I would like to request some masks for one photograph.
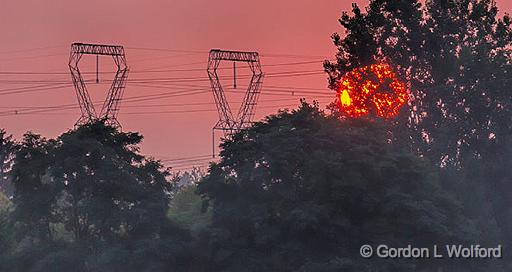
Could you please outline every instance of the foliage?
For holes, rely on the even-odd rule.
[[[193,234],[197,234],[206,228],[210,223],[212,214],[210,209],[203,211],[203,202],[201,197],[196,193],[197,185],[188,185],[190,186],[183,187],[177,192],[171,201],[167,217],[180,226],[191,231]]]
[[[407,94],[404,83],[399,80],[389,65],[383,64],[373,64],[368,66],[357,68],[345,74],[339,85],[338,98],[336,102],[343,113],[351,117],[360,117],[369,115],[373,117],[390,118],[395,117],[398,113],[400,109],[407,102]]]
[[[19,222],[21,235],[28,239],[32,239],[35,241],[47,241],[51,240],[51,231],[49,227],[52,219],[52,214],[51,207],[56,195],[55,186],[48,174],[48,169],[50,161],[49,152],[54,143],[38,135],[27,133],[17,149],[14,166],[12,172],[12,177],[14,188],[13,204],[15,205],[14,217],[15,221]]]
[[[0,129],[0,186],[5,189],[6,181],[12,181],[12,200],[0,195],[0,271],[376,271],[512,271],[511,262],[395,259],[362,259],[358,252],[362,244],[429,247],[435,244],[479,243],[485,246],[505,243],[505,248],[510,248],[512,221],[511,175],[512,157],[512,97],[509,91],[512,69],[512,22],[508,15],[498,18],[496,5],[490,0],[371,0],[366,12],[354,5],[351,15],[343,12],[340,21],[346,32],[344,36],[335,34],[331,37],[338,49],[336,62],[325,62],[331,88],[337,90],[346,72],[370,68],[377,63],[391,67],[400,82],[406,82],[411,95],[408,108],[392,120],[354,119],[332,108],[334,114],[328,116],[315,105],[302,104],[299,109],[270,116],[224,141],[220,162],[211,165],[207,177],[201,178],[197,171],[189,175],[172,177],[160,163],[139,153],[142,135],[123,132],[99,122],[79,127],[51,140],[28,132],[18,144]],[[353,98],[345,93],[345,105]]]
[[[59,138],[52,154],[54,162],[50,168],[54,181],[59,185],[59,212],[63,217],[67,228],[73,231],[76,240],[86,240],[92,237],[102,240],[118,239],[126,235],[145,235],[158,232],[159,222],[163,221],[168,204],[171,187],[171,183],[166,180],[167,172],[159,170],[163,167],[155,161],[147,161],[140,155],[136,154],[137,146],[143,138],[135,133],[121,133],[110,127],[105,127],[100,122],[92,125],[84,126],[75,131],[63,135]]]
[[[11,211],[12,205],[9,200],[5,195],[0,192],[0,252],[5,252],[11,249],[13,242],[13,237],[14,239],[13,233],[12,222],[8,219]],[[1,262],[1,255],[0,260]]]
[[[209,201],[213,201],[213,220],[208,240],[214,270],[225,271],[327,271],[377,269],[381,271],[407,271],[425,269],[434,270],[439,262],[390,261],[373,259],[363,262],[359,254],[360,245],[367,244],[406,245],[412,242],[418,246],[430,246],[434,243],[468,241],[475,232],[471,222],[459,215],[461,208],[452,196],[443,191],[433,168],[426,162],[390,143],[385,125],[378,122],[357,119],[342,121],[330,116],[326,116],[315,107],[303,103],[300,109],[272,116],[224,142],[220,163],[212,166],[209,173],[199,185],[199,191]]]
[[[498,9],[492,0],[427,0],[424,7],[419,0],[402,0],[398,1],[372,0],[365,13],[355,3],[351,15],[344,11],[339,21],[345,30],[345,35],[334,34],[332,38],[338,50],[336,63],[326,62],[324,66],[330,77],[330,86],[335,89],[345,72],[377,62],[389,62],[409,86],[411,92],[410,113],[404,112],[398,120],[399,130],[412,148],[437,163],[448,165],[462,165],[464,161],[483,156],[495,156],[490,149],[508,139],[512,133],[512,96],[509,91],[512,71],[512,33],[511,20],[508,15],[498,18]],[[409,129],[403,129],[403,124],[408,124]]]
[[[15,188],[13,217],[16,223],[18,236],[17,249],[4,256],[6,267],[11,271],[162,271],[174,268],[178,271],[186,271],[186,267],[194,262],[183,260],[194,256],[188,252],[192,246],[188,232],[171,223],[166,217],[173,186],[168,173],[159,162],[146,158],[138,153],[138,146],[143,138],[138,133],[123,133],[98,121],[65,133],[56,139],[49,140],[29,132],[19,145],[12,174]],[[67,235],[63,231],[72,234],[72,239],[60,240]]]
[[[10,196],[12,193],[12,186],[9,177],[9,173],[12,167],[13,163],[13,159],[15,151],[16,146],[13,140],[11,135],[7,135],[4,129],[0,129],[0,192],[3,192]]]
[[[475,219],[481,227],[486,226],[490,230],[480,234],[480,241],[495,241],[509,245],[512,222],[512,201],[510,197],[512,176],[509,169],[512,165],[511,152],[512,140],[512,94],[509,87],[512,82],[512,21],[509,15],[498,16],[498,8],[493,0],[402,0],[396,1],[372,0],[365,11],[354,5],[351,14],[344,12],[339,20],[345,31],[344,35],[334,34],[331,38],[338,49],[336,62],[326,62],[324,66],[330,77],[329,86],[335,90],[342,76],[351,69],[378,62],[389,63],[403,80],[409,84],[410,98],[408,111],[404,110],[395,121],[394,140],[407,146],[416,153],[441,167],[444,188],[454,193],[463,204],[465,214]]]

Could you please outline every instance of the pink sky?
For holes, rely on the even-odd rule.
[[[215,1],[197,0],[177,1],[93,0],[87,1],[65,0],[27,0],[23,1],[3,1],[0,7],[0,31],[2,38],[0,45],[0,71],[47,72],[56,74],[36,75],[0,75],[0,91],[59,82],[71,82],[67,67],[69,47],[72,42],[86,42],[125,45],[131,73],[128,79],[177,78],[200,78],[194,85],[209,86],[209,82],[204,80],[206,76],[206,70],[207,51],[212,48],[258,51],[262,56],[261,61],[263,65],[315,61],[319,62],[298,65],[262,67],[266,74],[294,71],[322,71],[322,59],[333,58],[335,51],[329,36],[334,32],[343,32],[337,20],[343,10],[349,10],[353,1],[335,0],[316,0],[294,1],[290,0],[230,1],[223,0]],[[218,117],[216,111],[202,112],[154,114],[140,114],[141,112],[215,110],[211,93],[199,95],[170,98],[122,105],[119,119],[125,131],[139,131],[145,136],[143,152],[159,158],[177,158],[211,154],[211,129]],[[296,105],[301,94],[266,95],[264,86],[278,86],[290,91],[294,88],[311,88],[326,93],[320,99],[322,105],[329,101],[332,93],[326,89],[326,75],[320,73],[302,77],[265,77],[256,118],[261,118],[283,106]],[[28,130],[50,137],[54,137],[71,128],[79,115],[79,110],[66,110],[40,114],[0,116],[0,128],[4,128],[18,138]],[[69,86],[60,89],[21,93],[0,96],[0,112],[14,111],[13,107],[40,107],[76,103],[74,88]],[[150,87],[132,86],[128,82],[125,97],[152,94],[175,90],[156,85]],[[100,99],[108,86],[104,84],[91,84],[89,89],[94,98]],[[496,1],[501,12],[511,12],[512,2],[507,0]],[[133,48],[161,48],[199,51],[199,53],[143,50]],[[81,67],[82,71],[93,71],[94,59],[85,57]],[[100,61],[100,70],[107,71],[112,70],[112,62],[103,57]],[[148,69],[192,69],[193,71],[170,71],[166,73],[148,73]],[[223,81],[227,87],[232,85],[231,80]],[[238,74],[246,74],[247,70],[240,68]],[[205,103],[208,105],[185,105],[191,103]],[[230,95],[232,101],[238,99],[237,95]],[[108,79],[108,75],[101,75],[102,80]],[[235,91],[242,92],[246,91],[240,87]],[[363,5],[368,1],[355,1]],[[239,79],[240,86],[247,83]],[[317,95],[305,95],[311,99]]]

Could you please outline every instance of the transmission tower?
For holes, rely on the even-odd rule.
[[[117,127],[121,127],[117,119],[117,114],[119,110],[119,104],[123,94],[125,87],[129,69],[126,63],[126,58],[123,46],[76,43],[71,44],[71,50],[69,62],[69,67],[81,111],[81,116],[76,123],[76,125],[81,125],[99,120],[103,120],[107,124]],[[113,80],[99,113],[97,112],[91,99],[84,80],[79,69],[79,62],[83,55],[96,55],[97,59],[97,70],[98,68],[98,57],[103,55],[112,57],[117,69]],[[96,80],[98,83],[98,76]]]
[[[228,136],[250,125],[253,117],[255,108],[260,91],[263,75],[259,59],[258,52],[250,52],[230,51],[215,49],[209,51],[209,58],[207,70],[219,115],[219,120],[213,128],[213,134],[215,130],[220,130],[224,131],[224,135]],[[245,62],[249,65],[252,75],[243,100],[236,116],[233,115],[217,73],[217,69],[221,61]],[[236,76],[235,65],[233,65],[234,69],[234,85],[236,89]]]

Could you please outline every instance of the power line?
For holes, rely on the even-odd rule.
[[[70,71],[54,72],[49,72],[27,71],[0,71],[0,74],[5,75],[68,75]],[[138,70],[130,71],[131,74],[136,73],[154,73],[177,72],[205,72],[205,68],[195,68],[191,69],[174,69],[154,70],[150,69]],[[260,65],[263,67],[271,67],[290,66],[312,64],[321,64],[324,62],[315,60],[316,61],[292,62],[287,63],[265,64]],[[100,74],[114,74],[114,71],[101,71]],[[218,70],[223,70],[232,69],[231,67],[219,67]],[[82,74],[94,74],[97,72],[82,72]],[[248,69],[249,67],[242,66],[237,68]],[[198,63],[204,65],[207,63],[201,62]]]
[[[195,77],[168,77],[146,78],[142,78],[128,79],[127,82],[134,83],[159,83],[192,82],[204,82],[209,81],[209,78],[203,77],[193,76]],[[304,70],[302,71],[287,71],[277,72],[265,74],[266,78],[288,77],[305,76],[321,74],[325,73],[324,71],[316,70]],[[24,84],[29,83],[72,83],[68,80],[4,80],[0,80],[0,82],[9,83],[13,84],[20,83]],[[249,78],[252,76],[247,74],[243,74],[236,77],[238,78]],[[229,76],[225,79],[232,79],[233,77]],[[103,84],[106,84],[111,81],[104,81]],[[85,82],[90,82],[93,80],[89,80]]]
[[[159,104],[137,105],[124,105],[123,108],[134,108],[155,107],[176,107],[195,106],[212,105],[216,104],[212,102],[193,102],[191,103],[171,103]],[[64,104],[62,105],[38,106],[0,106],[0,109],[39,109],[58,108],[70,106],[76,106],[76,104]],[[259,102],[275,102],[288,101],[297,100],[297,98],[284,98],[280,99],[259,100]],[[95,105],[99,105],[103,101],[95,101]],[[133,101],[125,101],[125,103],[130,103]],[[235,103],[235,100],[230,102]]]
[[[19,94],[24,93],[36,92],[52,90],[56,90],[68,87],[72,87],[74,85],[70,84],[53,84],[45,86],[29,87],[6,89],[0,90],[0,96],[3,95]]]
[[[129,101],[134,102],[157,100],[174,97],[187,96],[209,93],[211,91],[206,87],[203,88],[187,89],[177,92],[167,92],[155,94],[129,97],[121,99],[120,101],[127,102]],[[298,89],[296,90],[291,86],[289,90],[279,89],[263,88],[262,96],[279,96],[290,95],[300,97],[306,95],[314,95],[318,98],[331,98],[333,93],[328,90],[306,91]],[[64,84],[62,85],[55,85],[46,87],[30,88],[2,93],[0,95],[5,95],[26,93],[61,89],[71,87],[71,84]],[[176,89],[175,87],[167,86],[151,86],[135,85],[137,86],[161,89]],[[231,91],[227,90],[227,92],[240,94],[237,92]]]
[[[160,48],[138,47],[127,47],[125,48],[135,50],[154,51],[175,52],[195,53],[196,54],[206,54],[210,51],[208,50],[188,50],[178,49]],[[290,54],[268,53],[262,53],[261,56],[263,57],[284,58],[319,58],[321,59],[326,57],[324,56],[315,55],[295,54]]]
[[[56,54],[51,54],[35,56],[20,56],[16,57],[4,58],[0,59],[0,61],[5,62],[18,60],[23,59],[28,59],[32,60],[36,59],[52,57],[60,56],[64,56],[68,54],[58,53]]]
[[[210,154],[209,156],[204,158],[198,159],[188,159],[177,161],[171,161],[161,160],[161,162],[169,163],[169,164],[173,166],[177,166],[190,165],[200,163],[210,163],[208,162],[212,161],[212,157]]]
[[[0,54],[6,54],[21,53],[25,53],[29,52],[45,50],[47,49],[62,48],[66,46],[62,45],[59,45],[61,46],[52,46],[40,47],[25,49],[20,49],[5,51],[0,51]]]
[[[173,52],[188,53],[203,54],[207,54],[208,52],[208,50],[203,51],[201,50],[189,50],[175,49],[161,48],[157,48],[139,47],[126,47],[126,49],[131,50],[135,50],[152,51],[156,51]]]
[[[176,158],[164,159],[163,159],[159,161],[166,162],[181,161],[185,160],[196,159],[204,159],[208,158],[209,159],[211,158],[211,154],[205,154],[207,155],[202,155],[192,156]],[[162,157],[164,156],[159,156]]]
[[[0,112],[0,117],[8,116],[25,115],[41,114],[48,115],[60,115],[63,113],[57,113],[57,111],[75,110],[80,108],[75,105],[67,104],[69,105],[54,106],[46,108],[39,108],[32,110],[22,111],[24,110],[16,110],[6,111]],[[215,109],[190,109],[188,110],[181,110],[159,111],[153,111],[131,112],[119,112],[119,114],[124,115],[142,115],[175,114],[194,113],[215,112]],[[294,107],[299,104],[287,104],[285,105],[276,105],[262,106],[259,108],[281,108]]]
[[[198,169],[200,170],[209,166],[209,164],[205,164],[201,165],[194,165],[182,167],[174,168],[176,167],[171,167],[171,170],[174,172],[180,172],[184,171],[186,172],[191,170]]]

